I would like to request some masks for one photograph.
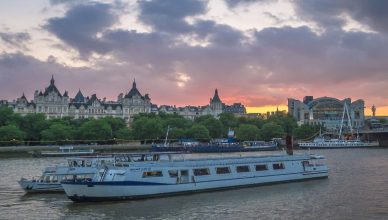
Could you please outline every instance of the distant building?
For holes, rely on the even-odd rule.
[[[329,130],[337,130],[341,127],[342,118],[344,122],[344,126],[348,124],[347,112],[344,116],[344,106],[346,103],[351,121],[353,127],[357,128],[363,126],[365,118],[364,111],[365,106],[364,101],[360,99],[356,101],[352,102],[350,98],[348,98],[341,100],[335,98],[327,97],[323,97],[315,99],[311,96],[307,96],[301,101],[290,98],[288,100],[288,113],[294,117],[298,122],[300,124],[305,124],[322,125]]]
[[[203,115],[211,115],[217,118],[222,112],[227,112],[242,116],[246,114],[246,108],[240,103],[235,103],[231,106],[223,104],[220,98],[217,88],[208,105],[204,106],[190,106],[180,107],[164,105],[159,107],[152,103],[148,94],[142,95],[138,89],[135,81],[132,82],[132,87],[127,94],[122,93],[118,95],[117,101],[107,101],[105,98],[101,99],[95,94],[85,97],[81,90],[78,91],[74,98],[69,98],[67,90],[62,94],[55,85],[54,77],[52,77],[48,86],[42,91],[35,91],[33,100],[29,101],[24,94],[16,100],[10,102],[6,100],[0,100],[0,105],[11,107],[15,112],[24,115],[31,113],[42,113],[46,115],[48,119],[57,118],[61,118],[67,116],[75,118],[100,118],[109,116],[114,117],[123,118],[126,122],[130,122],[134,116],[140,113],[153,113],[164,112],[170,114],[176,113],[188,119],[193,120],[197,117]]]
[[[170,114],[177,114],[182,116],[187,119],[193,120],[197,117],[205,115],[211,115],[217,119],[221,113],[232,113],[238,116],[246,116],[246,110],[245,106],[240,103],[235,103],[229,106],[223,103],[220,99],[217,88],[212,98],[210,100],[209,105],[201,106],[189,106],[179,107],[173,106],[163,105],[159,107],[159,112],[164,112]]]
[[[49,118],[60,118],[65,116],[69,116],[75,118],[100,118],[108,116],[123,118],[128,122],[132,119],[134,115],[141,113],[151,113],[151,101],[148,94],[142,96],[136,86],[136,81],[133,82],[131,90],[124,96],[120,94],[117,101],[108,101],[99,99],[95,93],[90,97],[84,97],[80,89],[73,99],[70,99],[66,90],[63,94],[60,93],[55,84],[54,77],[51,78],[49,86],[45,88],[44,92],[36,90],[34,94],[34,99],[29,102],[24,94],[19,98],[16,101],[10,102],[4,100],[0,103],[13,108],[14,112],[24,115],[30,113],[43,113]]]

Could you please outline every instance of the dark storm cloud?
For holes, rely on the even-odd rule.
[[[63,17],[50,18],[45,26],[45,28],[50,32],[70,46],[77,49],[80,52],[81,56],[85,56],[94,51],[100,53],[105,53],[109,50],[106,44],[99,39],[97,35],[113,25],[118,19],[118,17],[112,9],[112,5],[99,3],[92,3],[88,4],[76,5],[69,9]]]
[[[340,27],[346,23],[342,15],[346,14],[360,23],[368,26],[377,31],[381,31],[388,32],[388,1],[374,0],[340,0],[342,1],[334,0],[317,0],[313,1],[295,0],[294,3],[300,17],[313,20],[324,27]]]
[[[264,2],[276,2],[276,0],[225,0],[225,4],[226,3],[228,7],[233,8],[237,7],[237,6],[253,4],[253,3]]]
[[[139,19],[146,24],[151,26],[155,31],[160,31],[176,33],[183,33],[191,31],[192,26],[185,21],[186,17],[198,15],[205,13],[207,9],[207,1],[203,0],[178,0],[180,1],[172,0],[155,0],[151,1],[147,0],[142,0],[138,2],[140,11],[139,14]]]
[[[4,32],[0,32],[0,39],[7,44],[13,47],[15,47],[21,49],[27,49],[25,45],[25,43],[31,39],[30,35],[28,33],[24,32],[14,33]]]

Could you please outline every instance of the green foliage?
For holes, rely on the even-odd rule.
[[[133,136],[134,138],[140,140],[153,140],[160,139],[164,133],[162,129],[162,123],[160,118],[156,117],[139,117],[133,122],[131,128],[132,126]]]
[[[261,139],[259,127],[258,129],[257,126],[249,124],[240,124],[240,125],[237,130],[236,133],[237,138],[244,141],[248,141],[259,140]]]
[[[0,141],[20,140],[24,140],[25,136],[26,136],[25,132],[21,131],[19,128],[14,125],[6,125],[0,127]]]
[[[41,140],[41,132],[49,127],[49,122],[43,114],[28,114],[22,118],[19,125],[21,130],[25,132],[26,134],[26,141],[37,141]]]
[[[222,113],[219,115],[219,119],[224,126],[227,131],[230,127],[230,129],[234,129],[238,127],[238,120],[235,116],[234,114],[230,113]]]
[[[2,126],[10,124],[13,118],[14,114],[12,109],[8,107],[3,106],[1,107],[0,108],[0,126]]]
[[[110,126],[112,130],[112,134],[115,138],[117,136],[116,133],[120,130],[127,127],[125,121],[121,118],[106,117],[101,119],[99,119],[108,123]],[[122,133],[124,131],[123,129]]]
[[[315,126],[306,124],[302,124],[300,127],[296,128],[295,128],[293,133],[296,139],[305,139],[310,138],[319,132],[320,127],[319,126]]]
[[[112,130],[110,126],[106,121],[99,119],[94,119],[84,123],[78,130],[79,136],[81,140],[105,140],[112,139],[113,137]]]
[[[277,114],[272,115],[267,119],[266,123],[273,123],[281,126],[283,130],[286,134],[292,134],[293,130],[294,129],[298,127],[297,122],[291,115],[278,112]]]
[[[186,135],[186,131],[184,129],[178,128],[175,128],[171,129],[169,133],[169,137],[167,138],[174,140],[183,139],[187,137]]]
[[[206,118],[205,118],[199,122],[199,124],[205,126],[208,130],[211,138],[220,138],[223,136],[224,130],[223,124],[218,120],[211,116]]]
[[[68,125],[67,125],[60,123],[54,123],[56,124],[52,124],[49,128],[42,131],[41,134],[42,140],[47,141],[57,141],[72,140],[73,138],[72,128]]]
[[[279,125],[272,122],[270,122],[265,124],[264,124],[261,130],[260,129],[261,136],[265,141],[269,141],[273,139],[271,138],[282,138],[284,135],[285,134],[283,128]]]
[[[190,128],[188,129],[186,133],[187,137],[203,141],[210,139],[210,137],[209,130],[204,126],[199,124],[195,124]]]
[[[115,138],[120,139],[127,140],[131,140],[133,139],[132,134],[130,129],[126,127],[122,127],[124,128],[121,128],[115,132]]]
[[[219,115],[219,120],[209,115],[197,117],[194,121],[189,120],[178,114],[169,114],[161,112],[157,114],[153,113],[135,115],[134,121],[130,124],[131,128],[128,128],[126,123],[123,119],[119,118],[108,117],[100,119],[75,119],[68,117],[47,120],[45,115],[41,114],[29,114],[25,116],[13,113],[12,109],[7,107],[0,107],[0,127],[4,127],[2,139],[18,139],[26,141],[27,144],[37,144],[41,141],[79,140],[83,143],[93,142],[98,140],[105,141],[116,139],[131,140],[131,139],[142,140],[164,140],[168,126],[170,126],[169,139],[193,138],[203,141],[213,138],[221,138],[226,136],[229,129],[235,130],[238,138],[242,140],[269,140],[275,137],[284,137],[285,133],[293,134],[298,138],[303,138],[310,135],[316,128],[305,126],[298,127],[295,119],[286,114],[278,113],[271,116],[267,119],[238,117],[231,113],[223,113]]]

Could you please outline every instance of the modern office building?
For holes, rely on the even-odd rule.
[[[358,128],[364,125],[365,118],[364,111],[365,105],[364,101],[360,99],[353,102],[348,98],[341,100],[335,98],[329,97],[323,97],[314,99],[313,96],[306,96],[302,101],[291,98],[288,99],[288,113],[292,115],[298,122],[300,124],[304,124],[323,125],[326,129],[331,130],[338,130],[342,125],[347,126],[351,124],[354,128]]]

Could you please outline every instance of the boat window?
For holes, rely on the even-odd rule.
[[[86,160],[86,165],[87,167],[91,167],[92,165],[92,161],[88,160],[87,162]]]
[[[219,174],[226,174],[231,173],[230,168],[228,167],[217,167],[216,169],[216,173]]]
[[[168,172],[170,177],[173,178],[177,177],[178,175],[178,170],[169,170]]]
[[[260,164],[255,166],[256,171],[264,171],[268,170],[268,168],[266,164]]]
[[[58,176],[52,176],[52,180],[50,181],[54,182],[58,182]]]
[[[285,169],[284,163],[276,163],[274,164],[273,165],[273,169],[276,170],[281,169]]]
[[[143,173],[143,178],[152,177],[161,177],[163,176],[162,171],[148,171]]]
[[[241,172],[249,172],[250,171],[249,166],[238,166],[237,165],[236,170],[238,173]]]
[[[194,170],[194,175],[197,176],[210,175],[210,172],[208,168],[202,168],[200,169],[194,169],[193,172]]]

